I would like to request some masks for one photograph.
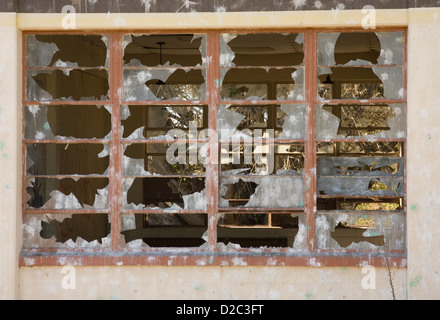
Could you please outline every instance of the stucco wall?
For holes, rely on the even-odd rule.
[[[21,83],[20,30],[60,29],[63,15],[0,13],[0,43],[5,50],[0,51],[0,155],[1,176],[0,189],[0,298],[5,299],[113,299],[149,299],[295,299],[392,299],[387,269],[375,268],[375,289],[364,289],[362,280],[370,273],[362,273],[362,267],[241,267],[74,267],[76,289],[66,289],[63,283],[72,271],[57,267],[16,267],[21,233],[21,188],[20,184],[21,166],[21,121],[19,117],[21,108]],[[407,160],[408,216],[408,268],[392,269],[393,282],[397,299],[440,299],[439,257],[439,237],[440,217],[437,213],[440,189],[438,161],[435,153],[440,137],[440,100],[438,93],[440,86],[440,68],[438,64],[440,48],[440,9],[377,10],[376,22],[378,26],[408,26],[408,156]],[[360,11],[331,11],[307,12],[245,13],[162,14],[151,14],[147,20],[144,14],[111,14],[77,15],[76,27],[88,29],[105,28],[199,28],[218,27],[236,28],[244,27],[277,28],[361,26],[363,16]]]
[[[440,260],[439,256],[440,244],[440,218],[439,214],[440,202],[440,170],[438,158],[436,152],[439,146],[440,136],[440,98],[439,94],[440,82],[439,76],[440,72],[439,58],[440,46],[440,11],[431,9],[414,9],[409,12],[408,46],[408,156],[407,160],[408,220],[408,297],[412,299],[440,299]]]
[[[76,267],[64,270],[60,267],[42,267],[22,268],[20,272],[20,298],[27,299],[161,299],[267,299],[392,299],[392,294],[386,269],[376,269],[375,274],[371,270],[359,268],[336,267],[332,268],[282,267],[238,267]],[[392,274],[396,299],[406,299],[406,269],[396,270],[392,269]],[[69,288],[69,282],[75,279],[75,289]]]
[[[0,53],[0,166],[1,170],[0,187],[0,297],[10,299],[17,298],[18,260],[21,218],[19,213],[21,212],[21,180],[19,176],[21,165],[21,149],[20,145],[21,121],[19,117],[21,83],[18,75],[21,62],[20,50],[18,44],[20,36],[16,26],[16,13],[1,13],[0,18],[0,45],[2,49]]]

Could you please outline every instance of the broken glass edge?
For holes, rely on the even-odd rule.
[[[236,66],[233,61],[235,57],[235,53],[232,49],[228,44],[231,41],[240,35],[247,35],[253,33],[220,33],[220,48],[219,63],[220,67],[234,67]],[[304,46],[304,33],[284,33],[270,32],[260,33],[261,34],[268,34],[275,33],[273,34],[292,35],[297,35],[295,39],[296,43]],[[293,65],[280,65],[278,66],[272,66],[275,68],[291,67]],[[304,65],[304,57],[301,64],[297,65],[299,67]],[[258,67],[257,65],[251,67]]]
[[[206,34],[200,33],[192,33],[193,37],[191,42],[201,37],[201,43],[199,49],[201,56],[202,64],[198,64],[194,66],[183,66],[179,64],[175,63],[172,65],[170,65],[168,60],[165,64],[157,64],[157,67],[170,67],[181,68],[202,67],[206,67],[207,61],[207,38]],[[124,53],[126,48],[129,44],[133,42],[133,37],[150,36],[157,35],[155,34],[145,34],[132,33],[128,34],[123,34],[123,47]],[[128,62],[124,64],[124,67],[141,67],[150,68],[153,66],[146,66],[142,65],[138,59],[133,59]],[[179,36],[179,34],[172,34],[176,36]],[[162,34],[165,36],[168,34]]]
[[[291,208],[304,207],[304,177],[301,175],[274,175],[276,176],[265,177],[243,176],[226,176],[221,178],[219,190],[219,206],[223,208],[234,208],[229,206],[229,201],[225,198],[227,190],[227,185],[238,183],[240,179],[244,182],[252,182],[257,184],[255,191],[250,197],[246,204],[237,207],[256,208],[272,208],[276,207],[287,208]],[[277,183],[273,183],[272,179],[277,179]]]
[[[339,214],[327,214],[318,212],[315,219],[315,230],[317,247],[321,249],[343,249],[366,250],[384,248],[398,250],[404,250],[406,247],[406,215],[397,213],[395,214],[368,214],[355,212]],[[365,235],[364,239],[355,244],[353,240],[348,246],[340,246],[338,242],[333,238],[332,234],[340,222],[345,222],[350,227],[360,231],[365,230],[360,234]],[[364,227],[356,227],[353,221],[357,221],[361,218],[366,219],[372,218],[375,223],[374,228]],[[380,237],[382,235],[384,239],[384,244],[380,246],[367,242],[370,237]]]
[[[25,121],[24,139],[34,140],[44,140],[48,139],[61,140],[102,140],[110,142],[111,138],[111,129],[109,132],[104,138],[80,138],[72,136],[53,135],[53,133],[48,122],[47,113],[47,109],[48,105],[24,105],[24,123]],[[111,116],[111,106],[107,105],[96,105],[97,108],[104,107],[109,113]],[[32,117],[34,121],[28,121]],[[45,123],[41,126],[40,123]],[[58,105],[52,105],[55,107]],[[80,108],[82,106],[77,106]]]
[[[298,218],[298,230],[295,235],[293,241],[292,246],[280,247],[263,246],[257,247],[252,247],[246,248],[250,252],[259,254],[263,254],[268,249],[272,249],[277,250],[281,248],[291,250],[293,250],[293,252],[297,252],[297,250],[306,250],[307,236],[306,217],[304,213],[290,213],[289,216],[293,218]],[[216,249],[225,252],[234,252],[238,250],[242,249],[240,244],[231,242],[226,243],[224,242],[216,242]],[[226,215],[231,214],[247,214],[240,212],[232,212],[227,213],[218,213],[216,216],[216,220],[217,222]],[[236,229],[237,231],[241,229],[237,224]],[[241,226],[245,228],[247,226]]]
[[[360,59],[350,61],[343,65],[337,65],[334,59],[334,50],[336,42],[341,32],[337,32],[328,33],[322,32],[318,33],[317,44],[318,66],[346,66],[353,65],[351,66],[362,65],[404,65],[404,54],[405,37],[403,31],[397,31],[395,32],[375,32],[375,33],[379,40],[381,48],[380,54],[376,64]]]
[[[27,34],[26,37],[26,67],[32,67],[43,68],[48,67],[53,58],[53,55],[60,50],[55,43],[51,43],[40,41],[36,39],[36,34]],[[110,64],[110,56],[109,35],[105,34],[101,34],[101,39],[107,48],[106,53],[106,57],[104,65],[95,67],[107,68]],[[57,61],[59,67],[63,67],[72,66],[80,67],[77,62],[63,61],[59,58]],[[56,36],[64,36],[68,37],[72,35],[67,33],[65,34],[59,34]],[[44,35],[52,36],[55,34],[45,34]],[[87,36],[93,34],[88,34]]]
[[[56,241],[55,235],[48,239],[44,238],[39,234],[43,231],[42,223],[51,223],[49,222],[62,223],[67,218],[71,218],[75,213],[57,213],[55,214],[48,213],[44,214],[24,214],[22,226],[22,245],[23,249],[37,249],[48,248],[71,249],[98,249],[111,248],[112,241],[111,240],[111,232],[109,232],[107,236],[101,238],[101,243],[97,240],[89,241],[85,240],[79,235],[75,241],[70,239],[64,242],[60,242]],[[111,222],[111,217],[107,213],[109,225]]]
[[[124,177],[122,180],[123,190],[123,209],[128,210],[150,210],[167,211],[171,213],[175,210],[179,211],[182,210],[201,210],[206,211],[206,201],[207,203],[206,194],[206,186],[203,190],[186,195],[182,195],[182,200],[184,205],[183,208],[175,203],[173,203],[170,207],[164,208],[157,206],[148,206],[143,203],[136,204],[132,202],[128,203],[128,192],[136,178],[144,179],[150,177],[154,177],[152,174],[151,176],[135,177]],[[194,176],[195,179],[199,178],[203,178],[203,176]],[[159,175],[161,177],[165,177],[167,176]]]
[[[63,210],[86,209],[91,209],[104,210],[109,208],[109,183],[103,188],[97,188],[96,190],[97,194],[94,195],[94,202],[92,206],[85,203],[81,205],[78,199],[72,191],[68,195],[56,189],[51,190],[48,194],[49,197],[46,202],[39,207],[32,207],[28,202],[32,199],[32,195],[27,190],[25,198],[27,210],[36,210],[34,209],[43,210],[48,209]],[[52,175],[46,178],[36,177],[31,177],[33,176],[26,177],[26,191],[29,187],[32,190],[37,189],[34,193],[34,195],[41,195],[38,191],[39,186],[37,179],[54,180],[73,179],[75,182],[81,179],[86,179],[88,177],[71,175],[67,176],[53,178]],[[109,180],[109,177],[101,175],[97,178],[95,174],[91,179],[102,179]]]
[[[138,69],[124,69],[123,74],[123,98],[124,104],[128,104],[133,101],[168,101],[166,100],[175,101],[177,100],[182,101],[192,101],[197,104],[197,101],[204,101],[206,97],[206,69],[201,70],[204,81],[200,84],[199,93],[201,95],[199,99],[189,100],[183,99],[178,97],[162,98],[156,96],[153,92],[146,84],[146,82],[153,79],[157,79],[158,82],[165,83],[172,74],[177,70],[183,70],[187,72],[194,70],[199,70],[189,67],[182,68],[174,68],[156,69],[152,68]],[[170,83],[170,85],[180,85],[177,83]]]
[[[382,131],[378,133],[365,136],[345,136],[341,134],[337,134],[341,120],[335,115],[330,112],[323,109],[326,104],[316,104],[315,111],[316,122],[315,120],[316,136],[317,139],[335,139],[358,138],[364,138],[373,141],[376,139],[386,138],[395,139],[401,139],[406,137],[406,130],[405,126],[406,122],[406,104],[389,104],[393,109],[395,116],[388,119],[390,130]],[[360,101],[359,105],[361,105]]]
[[[265,129],[266,132],[260,137],[253,137],[251,128],[245,128],[239,131],[238,127],[241,122],[245,117],[245,116],[235,111],[228,109],[232,106],[236,106],[233,104],[220,104],[217,108],[217,130],[220,134],[220,138],[222,141],[227,140],[250,140],[262,138],[263,140],[266,138],[275,138],[268,129]],[[281,128],[282,132],[280,136],[274,139],[305,139],[305,133],[307,110],[307,105],[303,104],[280,104],[280,109],[288,115],[285,120]]]
[[[107,81],[109,85],[109,72],[110,72],[109,68],[97,67],[92,68],[75,68],[67,69],[53,68],[48,70],[46,69],[31,69],[27,71],[26,80],[26,86],[25,90],[26,94],[26,100],[30,102],[47,101],[55,101],[59,102],[66,101],[90,101],[94,103],[101,101],[105,104],[110,100],[110,84],[106,94],[107,95],[102,95],[98,98],[93,96],[83,96],[79,99],[73,99],[73,95],[66,97],[61,97],[56,99],[46,90],[40,87],[37,82],[32,77],[42,73],[45,74],[49,74],[55,71],[62,71],[67,77],[70,75],[70,71],[75,70],[105,70],[107,74]]]

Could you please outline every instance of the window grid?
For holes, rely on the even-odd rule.
[[[302,139],[275,139],[271,142],[284,143],[304,143],[304,181],[310,181],[304,193],[304,208],[270,208],[275,212],[286,213],[299,212],[305,215],[306,223],[306,250],[292,254],[292,248],[262,249],[263,254],[253,255],[254,249],[237,249],[233,251],[249,265],[266,265],[276,256],[278,260],[275,264],[290,265],[313,265],[310,259],[317,259],[319,265],[334,265],[349,264],[356,265],[367,260],[376,265],[386,265],[383,257],[369,256],[369,251],[363,251],[366,255],[350,255],[358,251],[341,250],[349,255],[341,257],[321,253],[330,253],[339,251],[334,249],[323,250],[316,247],[316,240],[317,192],[317,159],[316,142],[349,142],[370,141],[362,138],[344,139],[318,139],[315,135],[315,106],[323,102],[318,99],[317,86],[317,36],[320,31],[311,30],[295,31],[304,33],[305,100],[233,100],[234,105],[264,105],[305,104],[307,112],[306,119],[306,137]],[[100,143],[109,145],[110,151],[108,180],[109,178],[110,201],[108,210],[90,209],[28,209],[23,201],[23,214],[60,213],[108,213],[111,218],[111,249],[99,249],[98,252],[126,252],[131,250],[121,247],[121,214],[130,213],[169,212],[165,210],[128,210],[123,208],[122,199],[122,162],[123,146],[130,143],[158,144],[168,142],[163,140],[134,140],[126,141],[121,138],[121,105],[169,105],[173,106],[192,105],[193,101],[124,101],[121,93],[123,86],[123,59],[124,51],[122,43],[124,32],[102,32],[109,35],[110,58],[109,77],[109,101],[28,101],[26,91],[27,70],[26,65],[26,32],[23,36],[23,105],[111,105],[111,139],[23,139],[23,200],[26,199],[26,157],[26,146],[37,143],[50,144]],[[216,249],[217,239],[216,217],[219,212],[255,211],[255,209],[227,209],[219,207],[219,189],[220,169],[219,164],[209,161],[206,165],[205,178],[206,188],[208,196],[206,210],[183,210],[182,213],[206,213],[208,220],[208,249],[191,248],[192,255],[186,250],[176,254],[186,257],[173,264],[198,264],[197,254],[204,253],[210,264],[222,264],[225,260],[231,263],[232,258]],[[206,90],[206,100],[196,102],[208,106],[207,120],[209,129],[217,130],[217,107],[225,102],[220,97],[219,39],[221,32],[205,32],[207,39]],[[111,264],[121,261],[136,264],[149,264],[148,255],[153,254],[156,258],[153,264],[168,264],[170,256],[176,255],[159,248],[142,248],[144,255],[133,257],[126,256],[109,258],[99,255],[94,257],[72,256],[76,263],[88,265]],[[405,54],[404,73],[405,98],[399,99],[378,99],[363,101],[361,103],[406,103],[406,56]],[[57,252],[57,249],[32,249],[22,251],[21,265],[26,265],[24,257],[35,252]],[[398,265],[405,265],[405,251],[392,252],[392,261]],[[33,262],[43,264],[59,264],[55,256],[40,256]],[[358,99],[346,100],[335,99],[325,102],[331,105],[359,103]],[[406,139],[374,138],[374,142],[385,142],[394,141],[401,142],[405,151]],[[210,150],[218,149],[218,140],[209,138],[208,145]],[[75,249],[70,252],[82,253],[87,250]],[[406,206],[404,202],[401,214],[405,214]],[[403,198],[406,202],[406,185]],[[402,158],[406,163],[406,155]],[[25,129],[23,120],[23,134]]]

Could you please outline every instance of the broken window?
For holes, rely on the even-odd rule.
[[[200,33],[153,32],[147,33],[114,31],[103,34],[70,34],[24,33],[25,47],[23,110],[23,251],[31,257],[38,249],[95,252],[101,250],[130,258],[132,252],[155,259],[151,253],[186,258],[168,260],[185,263],[189,252],[191,257],[209,255],[216,263],[227,264],[256,258],[257,263],[295,264],[300,258],[325,260],[329,257],[350,257],[359,262],[365,256],[380,255],[384,250],[397,257],[404,257],[406,249],[406,98],[405,31],[324,32],[313,30],[303,32],[252,31],[236,30],[229,33],[210,30]],[[283,256],[283,262],[274,262],[278,256]]]
[[[319,249],[335,249],[350,248],[359,249],[384,248],[388,250],[404,250],[405,219],[403,214],[405,209],[405,163],[406,111],[404,81],[404,32],[345,32],[341,33],[318,33],[318,99],[322,103],[315,105],[315,131],[317,158],[317,200],[316,235]]]
[[[110,166],[111,121],[112,113],[109,105],[109,77],[110,55],[109,36],[97,34],[26,34],[26,91],[23,111],[24,127],[23,137],[24,141],[25,170],[24,185],[25,204],[24,247],[31,248],[36,246],[68,248],[87,247],[107,247],[111,245],[110,236],[109,196],[110,184],[109,174]]]
[[[155,35],[133,35],[124,35],[124,101],[158,100],[175,100],[196,101],[205,100],[206,94],[206,36],[198,34],[177,34]]]
[[[287,247],[300,249],[304,248],[304,233],[305,221],[303,221],[304,215],[299,214],[279,213],[265,213],[258,212],[254,213],[230,213],[220,214],[218,218],[218,237],[219,245],[228,248],[246,248]]]
[[[220,47],[221,99],[228,100],[304,100],[304,50],[303,46],[304,34],[262,33],[258,34],[222,34],[220,38]]]
[[[38,34],[26,36],[27,46],[27,75],[26,96],[28,101],[72,100],[76,101],[83,100],[109,100],[109,48],[107,35],[69,35],[56,35]]]

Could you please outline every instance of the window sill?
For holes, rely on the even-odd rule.
[[[245,249],[217,250],[213,251],[197,249],[179,248],[136,250],[124,251],[97,251],[61,250],[57,249],[51,250],[24,250],[20,253],[19,262],[19,267],[46,266],[64,266],[68,265],[85,266],[287,266],[310,267],[361,266],[369,265],[380,267],[392,267],[403,268],[407,267],[407,259],[404,252],[393,252],[386,255],[381,252],[358,252],[340,251],[310,252],[291,249]]]

